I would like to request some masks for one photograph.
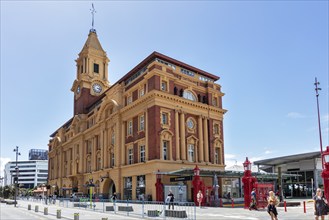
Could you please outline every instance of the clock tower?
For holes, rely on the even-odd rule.
[[[88,37],[76,61],[77,70],[76,74],[76,78],[72,86],[71,91],[74,92],[74,115],[78,114],[82,114],[86,113],[86,108],[98,98],[102,94],[109,88],[108,75],[108,66],[109,60],[98,39],[95,29],[91,29],[89,33]]]

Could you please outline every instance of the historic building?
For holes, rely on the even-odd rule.
[[[138,199],[140,195],[144,195],[155,200],[157,171],[169,173],[184,168],[193,168],[197,165],[202,169],[224,170],[223,114],[227,111],[222,108],[222,97],[221,86],[215,83],[219,77],[159,53],[155,51],[126,74],[116,83],[110,84],[108,80],[108,66],[109,60],[99,41],[95,30],[91,29],[87,39],[76,61],[76,77],[71,89],[74,94],[74,104],[73,117],[53,133],[49,142],[49,183],[53,192],[64,196],[74,192],[88,193],[89,186],[94,184],[96,194],[106,198],[115,191],[120,199]],[[162,175],[162,183],[166,186],[184,186],[184,198],[191,201],[192,182],[186,179],[180,182],[171,182],[171,175]],[[204,177],[205,185],[212,185],[212,177]]]

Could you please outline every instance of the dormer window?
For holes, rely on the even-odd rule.
[[[99,73],[99,65],[95,63],[94,64],[94,73]]]

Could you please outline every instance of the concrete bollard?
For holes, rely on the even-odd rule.
[[[48,215],[48,207],[44,207],[44,215]]]
[[[35,212],[38,212],[39,207],[36,205],[35,208]]]
[[[74,220],[79,220],[79,213],[74,213]]]
[[[61,217],[61,210],[59,208],[57,211],[57,218],[60,219]]]
[[[31,204],[28,204],[28,210],[31,210]]]

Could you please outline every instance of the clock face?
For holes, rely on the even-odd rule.
[[[78,95],[80,92],[80,86],[78,86],[76,91]]]
[[[96,93],[101,93],[102,89],[102,86],[100,84],[96,83],[94,84],[93,85],[93,91]]]
[[[194,121],[190,119],[187,121],[187,124],[188,128],[193,129],[194,127]]]

